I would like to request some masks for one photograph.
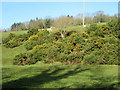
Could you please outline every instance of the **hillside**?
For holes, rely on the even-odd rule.
[[[63,89],[70,88],[78,88],[82,89],[87,88],[91,88],[114,89],[119,89],[118,70],[119,66],[118,68],[117,58],[115,53],[117,48],[117,43],[118,39],[113,35],[117,35],[116,32],[115,32],[111,34],[110,33],[111,28],[108,28],[106,23],[101,23],[103,24],[95,24],[89,25],[85,28],[81,27],[69,27],[65,29],[67,30],[63,33],[65,37],[62,38],[61,34],[59,33],[62,31],[56,31],[60,29],[58,29],[51,31],[50,32],[45,29],[43,30],[32,29],[27,32],[28,31],[19,31],[3,32],[3,38],[1,39],[5,40],[6,38],[6,43],[4,43],[2,47],[2,59],[3,67],[2,65],[3,75],[3,88],[37,88],[59,88]],[[21,44],[19,44],[21,40],[23,40]],[[15,45],[17,46],[8,47],[11,46],[11,45]],[[29,62],[30,59],[33,62]],[[8,46],[6,48],[5,44]],[[57,56],[61,56],[60,58]],[[9,33],[14,33],[12,34]],[[28,45],[27,47],[25,46]],[[113,52],[110,51],[115,51]]]

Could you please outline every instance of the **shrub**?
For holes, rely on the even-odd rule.
[[[36,41],[38,39],[38,35],[31,35],[28,40],[31,41]]]
[[[24,65],[28,63],[26,62],[28,58],[26,54],[19,54],[18,56],[17,54],[13,60],[13,64],[18,65]]]
[[[50,32],[46,30],[42,30],[40,31],[34,35],[32,35],[30,36],[25,44],[25,48],[28,50],[31,50],[34,46],[39,45],[41,45],[45,43],[49,43],[52,42],[53,38],[50,37],[49,33]]]
[[[84,63],[89,64],[98,64],[100,62],[98,61],[102,59],[101,58],[99,54],[99,50],[95,50],[97,51],[93,51],[88,54],[85,55],[83,59],[84,61]]]
[[[98,29],[98,25],[95,23],[91,24],[90,24],[89,28],[87,30],[88,32],[92,31],[96,31]]]
[[[26,41],[24,46],[26,46],[24,47],[28,50],[31,50],[35,45],[36,47],[37,42],[35,41],[30,42],[32,41]]]
[[[60,32],[59,32],[53,31],[55,32],[50,33],[50,37],[53,37],[54,40],[58,40],[61,39],[61,35]]]
[[[11,33],[10,33],[8,37],[3,40],[3,42],[4,46],[8,48],[12,48],[22,45],[24,42],[25,41],[27,40],[28,36],[29,35],[25,34],[17,36],[15,34]]]
[[[107,23],[107,24],[109,28],[109,32],[114,35],[114,36],[118,38],[119,36],[120,38],[120,31],[119,24],[120,24],[118,20],[119,19],[114,19],[110,21]]]
[[[5,44],[12,39],[16,37],[16,35],[12,33],[10,33],[8,37],[4,39],[3,39],[2,43]]]
[[[34,35],[38,33],[38,29],[31,29],[27,32],[28,36]]]
[[[25,42],[27,40],[29,36],[27,35],[29,34],[22,34],[18,36],[18,38],[22,38]]]
[[[63,53],[62,52],[59,56],[58,55],[56,60],[63,63],[67,61],[68,61],[68,57],[66,56],[69,56]]]
[[[12,48],[22,45],[24,41],[24,40],[25,39],[16,37],[12,39],[5,43],[4,46],[8,48]]]
[[[119,40],[117,36],[116,38],[116,33],[112,33],[112,26],[115,30],[115,27],[108,24],[91,24],[88,28],[87,26],[87,30],[82,32],[77,33],[76,31],[71,31],[69,30],[64,33],[65,37],[61,39],[61,35],[59,31],[57,32],[50,32],[46,30],[39,30],[39,32],[31,34],[28,39],[25,45],[26,49],[29,50],[27,56],[26,54],[27,59],[25,61],[24,59],[23,56],[25,55],[17,56],[18,58],[19,56],[18,60],[23,62],[24,60],[25,62],[25,64],[32,64],[37,62],[38,61],[42,61],[46,63],[52,63],[57,62],[55,61],[61,62],[64,64],[75,64],[79,63],[84,64],[120,64],[120,62],[118,62],[118,46]],[[15,40],[13,39],[8,43],[14,43]],[[18,41],[22,41],[23,38],[19,38]],[[20,58],[23,60],[19,60]]]
[[[34,59],[28,54],[25,53],[23,54],[16,55],[14,59],[13,60],[13,64],[18,65],[26,65],[35,64],[37,61]]]
[[[33,58],[39,61],[44,61],[46,63],[50,62],[50,60],[53,60],[54,62],[56,55],[57,57],[57,52],[58,54],[57,49],[57,47],[56,49],[53,45],[52,47],[52,44],[48,43],[50,44],[36,45],[30,52]]]

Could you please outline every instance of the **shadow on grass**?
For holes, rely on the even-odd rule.
[[[99,82],[100,83],[96,83],[91,87],[95,88],[99,88],[107,90],[120,90],[120,82],[118,77],[120,76],[118,75],[119,76],[114,75],[116,76],[107,75],[104,73],[105,69],[104,71],[105,67],[104,69],[100,69],[100,66],[96,66],[98,67],[94,68],[94,72],[93,70],[91,71],[93,75],[89,76],[91,80],[95,80]],[[115,82],[113,81],[116,80]],[[96,72],[96,70],[97,70],[97,71]],[[109,72],[108,71],[108,73],[109,73]]]
[[[112,82],[112,80],[113,80],[117,77],[110,77],[106,76],[106,77],[101,74],[104,70],[102,71],[103,70],[99,70],[99,67],[95,68],[95,71],[91,71],[91,69],[89,68],[82,68],[79,66],[77,67],[76,68],[71,70],[67,69],[68,71],[64,71],[66,70],[66,68],[61,68],[55,67],[57,68],[51,68],[41,71],[42,70],[37,70],[37,72],[41,72],[37,75],[32,77],[24,78],[22,78],[15,80],[5,83],[3,83],[3,89],[13,88],[11,89],[15,88],[15,89],[16,90],[16,88],[24,88],[24,89],[27,88],[25,89],[30,88],[31,90],[31,87],[34,88],[32,87],[37,88],[39,85],[39,87],[41,86],[42,88],[42,85],[50,82],[55,81],[66,78],[70,76],[75,75],[79,73],[81,73],[85,71],[89,71],[88,70],[92,72],[94,74],[90,76],[91,75],[86,76],[88,77],[92,80],[100,81],[98,82],[100,83],[96,83],[91,86],[93,87],[87,88],[87,85],[85,84],[81,84],[81,86],[78,82],[75,86],[79,88],[80,90],[82,87],[82,90],[96,90],[100,89],[101,90],[101,89],[106,90],[119,90],[118,88],[118,84],[120,84],[120,82],[119,82],[108,84],[108,82]],[[69,85],[68,87],[63,86],[63,87],[58,88],[61,90],[65,89],[68,90],[69,87],[70,89]],[[3,77],[6,78],[10,78],[8,77]],[[65,73],[60,73],[63,72]],[[75,90],[77,90],[76,88]],[[31,70],[32,72],[32,69]],[[79,86],[76,86],[77,85]]]
[[[61,69],[59,68],[51,72],[50,71],[52,70],[48,69],[46,70],[41,72],[41,73],[35,76],[28,78],[23,78],[16,80],[5,83],[3,83],[3,89],[6,88],[27,88],[39,86],[45,83],[48,83],[53,81],[58,80],[69,77],[70,76],[71,76],[84,71],[88,70],[90,69],[82,69],[79,67],[74,68],[76,69],[70,70],[69,71],[64,73],[65,74],[55,75],[58,73],[66,69]]]
[[[120,82],[119,81],[117,82],[111,82],[116,78],[112,77],[97,77],[97,79],[96,79],[93,77],[91,77],[92,80],[96,80],[100,82],[95,84],[91,87],[95,88],[99,88],[107,90],[120,90]]]

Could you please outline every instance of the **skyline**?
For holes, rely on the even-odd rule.
[[[26,22],[32,20],[30,19],[35,19],[37,17],[41,19],[41,18],[43,19],[47,17],[51,17],[54,18],[65,15],[70,15],[74,16],[74,17],[80,13],[82,14],[83,12],[82,2],[2,2],[2,29],[6,29],[10,28],[11,25],[15,22],[15,23],[22,22]],[[116,2],[86,2],[86,13],[90,13],[91,14],[101,10],[105,12],[104,13],[111,16],[118,13],[118,3]]]

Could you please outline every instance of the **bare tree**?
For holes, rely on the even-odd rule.
[[[65,37],[66,29],[67,28],[74,25],[74,21],[73,17],[68,16],[70,17],[67,16],[63,16],[61,17],[60,17],[54,20],[53,25],[54,27],[58,29],[60,33],[62,38],[64,38]]]

